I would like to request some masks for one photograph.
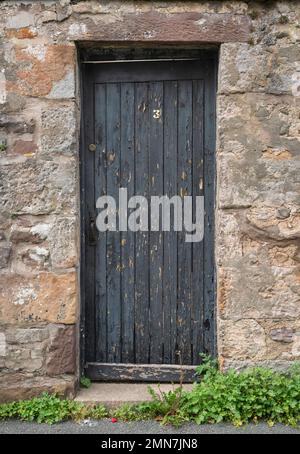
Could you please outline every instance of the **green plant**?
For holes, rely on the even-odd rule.
[[[0,143],[0,152],[2,152],[6,151],[7,147],[8,146],[4,143]]]
[[[239,426],[246,423],[264,420],[271,425],[277,422],[294,425],[300,424],[300,366],[296,365],[289,371],[285,373],[276,372],[268,369],[258,368],[249,369],[242,372],[231,370],[225,373],[219,371],[217,361],[203,355],[201,365],[196,368],[200,381],[196,383],[191,391],[184,391],[181,386],[169,392],[165,393],[160,391],[156,393],[151,387],[149,391],[153,400],[137,406],[126,405],[115,411],[115,415],[120,419],[127,421],[154,418],[166,423],[170,423],[177,426],[186,421],[191,421],[200,424],[208,423],[229,422]]]
[[[207,359],[197,370],[202,374],[202,379],[190,393],[184,393],[182,405],[182,411],[187,418],[199,424],[206,423],[214,423],[225,421],[238,425],[242,425],[251,421],[266,420],[272,424],[276,422],[297,425],[300,420],[300,375],[298,366],[285,373],[280,373],[268,369],[258,368],[249,369],[243,372],[239,372],[231,370],[226,373],[222,373],[216,369],[215,361],[210,364]]]
[[[80,382],[80,386],[84,388],[89,388],[91,385],[91,380],[88,378],[84,376],[82,378],[81,376]]]
[[[89,406],[70,400],[63,400],[54,395],[50,395],[46,393],[39,397],[29,400],[4,404],[0,404],[0,419],[17,418],[26,421],[34,421],[41,423],[54,424],[68,419],[79,420],[87,418],[99,419],[109,416],[106,410],[102,405],[96,406]]]
[[[27,401],[22,401],[10,404],[6,407],[6,412],[11,412],[13,416],[25,421],[36,421],[40,423],[46,422],[44,423],[52,424],[66,419],[71,409],[76,404],[71,401],[61,400],[56,396],[45,393],[41,397],[32,399]],[[3,410],[5,414],[5,407],[0,414],[3,418]]]
[[[199,377],[201,377],[205,376],[206,378],[211,377],[213,377],[218,374],[219,369],[218,360],[214,358],[211,358],[209,355],[205,354],[200,354],[201,361],[200,365],[196,367],[196,372]]]
[[[0,404],[0,420],[3,419],[17,418],[17,410],[16,405],[18,405],[14,402],[10,403],[4,404]]]
[[[143,405],[137,405],[123,404],[123,405],[117,408],[112,411],[112,416],[122,421],[134,421],[146,419],[149,419],[148,414],[147,410],[146,412],[146,407],[143,407]]]
[[[105,418],[109,416],[109,413],[106,408],[102,405],[98,405],[90,407],[88,414],[88,417],[92,419],[101,419]]]
[[[62,400],[53,395],[44,394],[40,397],[25,401],[9,403],[0,405],[0,419],[17,418],[27,421],[34,421],[51,424],[68,419],[79,420],[88,418],[101,419],[110,416],[126,421],[154,419],[177,426],[186,421],[196,422],[197,424],[227,422],[237,425],[264,420],[270,424],[281,423],[293,425],[298,425],[300,421],[300,365],[294,365],[288,372],[284,373],[261,368],[254,368],[239,372],[233,370],[223,373],[218,369],[217,361],[202,355],[202,364],[196,369],[200,380],[195,383],[192,391],[184,391],[182,383],[171,391],[163,392],[159,386],[157,393],[149,386],[151,400],[137,405],[123,405],[110,413],[101,405],[87,405],[69,400]]]

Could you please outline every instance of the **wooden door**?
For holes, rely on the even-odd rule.
[[[83,238],[82,242],[85,312],[84,328],[86,373],[93,379],[104,380],[176,381],[183,370],[186,382],[194,378],[194,366],[200,363],[199,353],[214,354],[214,301],[215,297],[214,266],[214,198],[215,176],[214,141],[215,127],[215,76],[214,61],[208,58],[188,61],[156,61],[85,64],[83,110],[84,135],[82,157]],[[151,196],[205,196],[205,224],[204,239],[200,242],[185,242],[185,232],[143,231],[114,231],[100,232],[94,227],[97,215],[96,200],[103,195],[113,196],[118,205],[119,188],[126,188],[128,197],[140,194],[150,200]]]

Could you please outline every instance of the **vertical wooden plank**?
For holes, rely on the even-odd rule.
[[[87,304],[85,282],[85,275],[87,271],[86,260],[86,191],[86,178],[85,180],[86,166],[85,159],[87,147],[85,121],[85,117],[87,106],[85,105],[86,93],[88,89],[86,72],[88,68],[84,65],[80,65],[80,90],[83,99],[81,112],[80,127],[80,148],[79,159],[80,181],[80,335],[79,339],[80,345],[80,376],[85,374],[87,340],[86,319]]]
[[[204,351],[215,356],[216,350],[215,325],[216,321],[215,312],[215,286],[215,278],[214,223],[215,203],[215,180],[216,176],[215,163],[215,146],[216,98],[217,77],[216,76],[217,72],[215,60],[208,60],[205,64],[206,69],[205,84],[205,116],[204,125],[205,137],[204,160],[204,178],[205,210],[204,251],[204,319],[203,323],[204,329]]]
[[[163,307],[162,294],[163,268],[163,235],[160,227],[160,231],[150,231],[149,239],[150,243],[149,267],[150,279],[149,285],[150,293],[150,355],[149,362],[156,364],[162,363],[163,349]],[[149,172],[150,192],[151,196],[163,196],[163,114],[162,110],[163,104],[163,82],[151,82],[149,85],[149,132],[150,137],[149,150]]]
[[[120,274],[121,270],[120,255],[120,232],[107,231],[107,351],[108,362],[120,362],[121,358],[121,312],[120,289]],[[120,162],[120,83],[112,84],[108,83],[106,86],[107,93],[106,100],[107,129],[106,149],[107,171],[107,194],[115,199],[117,206],[119,202]]]
[[[107,232],[97,232],[97,242],[95,246],[96,251],[95,266],[95,303],[96,325],[96,361],[103,362],[107,362],[107,295],[106,280],[107,276],[106,261],[106,246]],[[95,162],[95,204],[99,197],[106,195],[107,191],[106,184],[106,95],[106,84],[95,84],[95,137],[96,141]]]
[[[163,254],[164,258],[163,269],[163,331],[164,353],[163,362],[166,364],[175,364],[176,339],[177,331],[176,314],[177,316],[177,233],[173,229],[169,232],[163,233],[164,245],[164,249]],[[164,128],[164,194],[171,198],[177,194],[177,81],[168,81],[164,83],[164,104],[163,108]],[[171,221],[174,219],[172,214]]]
[[[200,360],[199,355],[203,350],[203,263],[203,251],[204,239],[200,242],[196,242],[192,243],[192,319],[191,323],[192,337],[192,357],[191,359],[193,364],[199,364]],[[203,86],[203,81],[194,79],[193,84],[193,163],[192,171],[193,209],[195,213],[195,206],[196,196],[204,196],[203,173],[203,113],[204,109]]]
[[[180,355],[178,359],[182,364],[190,364],[191,360],[191,263],[191,243],[185,242],[185,232],[178,232],[178,269],[177,267],[178,289],[177,322],[177,335],[178,348]],[[182,199],[186,196],[191,195],[192,187],[192,88],[192,81],[178,81],[178,175],[178,192]]]
[[[84,127],[85,131],[84,150],[83,150],[85,162],[84,169],[85,173],[84,180],[86,184],[85,189],[85,212],[84,225],[85,247],[85,262],[87,266],[87,270],[84,283],[85,287],[86,315],[86,323],[85,327],[86,333],[86,361],[95,361],[95,334],[96,330],[95,325],[95,247],[89,243],[90,227],[91,220],[95,218],[94,182],[94,154],[88,150],[89,144],[94,142],[94,86],[90,71],[87,67],[85,81],[86,87],[85,91],[84,108]]]
[[[149,363],[149,232],[135,232],[135,257],[136,261],[135,272],[135,363]],[[149,194],[149,108],[148,83],[136,83],[135,92],[135,166],[136,170],[135,175],[135,194],[144,196],[148,198]]]
[[[129,230],[121,233],[121,266],[122,270],[121,279],[122,328],[122,362],[134,363],[134,297],[135,275],[134,269],[135,265],[135,234]],[[122,83],[121,86],[121,187],[127,188],[128,199],[134,195],[135,168],[134,163],[135,156],[134,155],[134,83]]]

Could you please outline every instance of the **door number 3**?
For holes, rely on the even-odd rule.
[[[160,119],[161,117],[161,109],[154,109],[153,112],[153,118],[156,119]]]

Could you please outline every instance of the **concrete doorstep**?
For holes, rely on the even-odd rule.
[[[81,389],[75,399],[75,401],[90,404],[102,404],[108,408],[115,408],[126,403],[131,404],[141,403],[146,401],[150,401],[151,397],[148,391],[148,387],[150,386],[157,392],[166,392],[171,391],[177,388],[180,384],[164,384],[158,385],[157,383],[153,384],[135,383],[105,383],[94,383],[87,389]],[[183,390],[191,390],[194,384],[183,384]]]

